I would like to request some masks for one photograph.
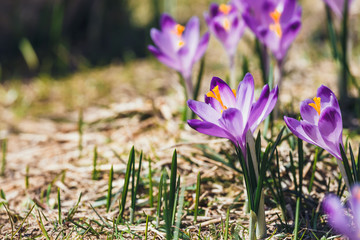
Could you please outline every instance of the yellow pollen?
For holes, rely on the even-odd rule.
[[[181,40],[178,42],[178,47],[180,48],[184,46],[185,42]]]
[[[206,94],[207,97],[211,97],[215,99],[220,103],[222,108],[224,109],[222,110],[221,111],[222,114],[223,110],[225,110],[228,108],[223,104],[223,102],[220,95],[219,88],[218,86],[215,86],[213,89]],[[236,97],[236,90],[232,89],[232,91],[235,97]]]
[[[319,97],[314,97],[313,99],[314,103],[309,103],[308,105],[312,107],[317,111],[318,115],[320,115],[321,111],[321,104],[320,106],[321,98]]]
[[[227,31],[230,29],[230,23],[228,19],[226,17],[223,24],[224,29]]]
[[[179,24],[176,24],[174,32],[178,37],[181,37],[183,32],[184,32],[185,28],[185,27]]]
[[[231,11],[231,6],[229,5],[224,4],[220,4],[219,7],[219,11],[226,15]]]
[[[281,27],[280,22],[281,13],[277,10],[275,9],[274,11],[270,13],[270,17],[273,19],[274,23],[272,24],[270,24],[269,29],[275,32],[278,36],[279,37],[283,36],[282,35],[282,31]]]

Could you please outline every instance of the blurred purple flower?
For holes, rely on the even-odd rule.
[[[252,30],[258,39],[271,50],[277,60],[280,62],[284,59],[288,49],[300,30],[301,26],[301,15],[302,11],[296,0],[243,0],[246,6],[246,9],[243,14],[243,18],[248,27]]]
[[[344,9],[345,0],[324,0],[324,1],[332,10],[339,18],[342,18],[343,13]],[[350,6],[353,1],[352,0],[348,0],[348,7],[350,10]]]
[[[352,217],[350,217],[348,212],[342,205],[339,198],[334,195],[328,195],[324,200],[322,205],[325,213],[327,215],[329,224],[334,228],[336,232],[346,236],[351,240],[360,240],[360,185],[354,185],[351,192],[352,194],[348,202],[349,206],[351,210]]]
[[[238,10],[233,4],[225,5],[227,4],[219,4],[212,3],[210,6],[209,13],[205,13],[204,16],[210,31],[223,45],[230,59],[230,65],[232,65],[234,56],[236,52],[238,43],[243,34],[245,27],[244,21],[242,20]]]
[[[166,14],[162,14],[160,21],[161,30],[152,28],[150,32],[151,37],[156,46],[149,45],[148,47],[149,51],[157,57],[159,61],[181,73],[186,83],[186,87],[190,98],[192,96],[193,88],[191,76],[194,63],[201,59],[205,52],[209,41],[209,33],[205,33],[200,39],[199,19],[197,17],[193,17],[190,19],[185,27],[175,22],[173,18]]]
[[[284,119],[288,127],[296,136],[305,141],[320,147],[326,150],[335,157],[340,160],[342,159],[339,145],[342,144],[342,132],[343,128],[342,123],[342,118],[340,108],[335,94],[327,87],[322,85],[317,89],[317,97],[313,98],[313,100],[307,99],[301,103],[300,112],[302,119],[299,121],[285,116]]]
[[[237,8],[239,12],[243,12],[244,8],[245,10],[246,2],[245,4],[244,0],[232,0],[229,2]]]
[[[238,85],[237,91],[231,89],[224,81],[217,77],[213,77],[210,86],[210,90],[205,96],[205,102],[201,102],[192,100],[188,100],[188,107],[202,119],[195,119],[188,120],[188,124],[194,129],[199,132],[205,134],[218,137],[226,138],[232,141],[235,145],[240,147],[245,157],[246,153],[246,134],[249,130],[253,133],[261,122],[268,116],[275,106],[278,96],[278,86],[270,91],[268,85],[264,86],[258,101],[255,102],[254,95],[254,81],[251,74],[247,73],[243,80]]]

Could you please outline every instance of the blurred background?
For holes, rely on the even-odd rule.
[[[32,76],[42,73],[61,75],[86,67],[97,65],[104,65],[114,61],[126,61],[136,58],[141,58],[147,55],[146,45],[149,41],[149,27],[156,25],[159,13],[165,5],[163,1],[151,0],[137,1],[121,0],[1,0],[0,5],[0,56],[1,80],[22,76]]]
[[[1,0],[0,5],[0,81],[5,84],[0,87],[0,107],[4,107],[16,116],[23,117],[30,113],[50,114],[69,111],[99,103],[105,97],[104,105],[110,102],[124,102],[124,97],[118,84],[127,82],[134,95],[145,95],[150,99],[160,89],[162,95],[178,89],[179,85],[177,76],[174,71],[159,63],[147,50],[147,45],[152,43],[149,34],[151,27],[159,27],[159,15],[164,12],[170,13],[180,24],[185,24],[192,15],[200,18],[202,35],[207,29],[202,14],[207,11],[211,2],[223,3],[228,1],[214,0],[46,0]],[[303,10],[301,31],[289,51],[285,65],[284,82],[280,97],[287,112],[296,112],[295,108],[302,99],[313,96],[318,86],[324,83],[337,92],[338,66],[331,57],[331,50],[328,37],[326,22],[325,6],[323,0],[300,0]],[[248,70],[255,76],[257,84],[261,84],[261,73],[255,49],[255,37],[247,29],[239,45],[237,60],[239,80],[243,74],[242,70],[245,62]],[[207,86],[212,76],[227,77],[227,57],[220,43],[212,35],[207,53],[203,89]],[[359,22],[359,3],[355,1],[351,8],[349,27],[349,58],[351,70],[354,76],[360,76],[360,55],[358,26]],[[336,29],[340,31],[340,21],[333,16]],[[350,94],[357,97],[358,91],[350,86]],[[149,84],[142,87],[138,83],[150,83],[154,91],[148,91]],[[64,83],[56,85],[53,80],[59,80]],[[196,72],[199,65],[195,65]]]

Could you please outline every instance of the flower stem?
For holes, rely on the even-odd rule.
[[[249,231],[249,240],[256,240],[255,229],[256,225],[257,217],[255,213],[256,212],[251,211],[250,214]]]
[[[236,74],[235,59],[235,55],[230,55],[229,60],[230,77],[230,86],[232,89],[236,89]]]
[[[344,6],[342,26],[341,43],[342,52],[341,71],[341,77],[339,81],[339,85],[340,103],[344,103],[348,96],[347,87],[348,83],[347,60],[347,49],[348,31],[347,27],[348,19],[348,0],[344,0]]]
[[[281,86],[283,74],[283,66],[282,61],[276,61],[275,67],[274,70],[274,86],[276,86],[277,85],[281,90]],[[279,115],[280,97],[278,97],[278,99],[274,109],[273,112],[274,119],[277,119]]]
[[[266,223],[265,219],[264,200],[264,195],[262,191],[261,193],[259,208],[253,210],[257,211],[256,221],[257,223],[256,232],[256,237],[259,238],[264,238],[266,235]],[[252,161],[253,163],[255,175],[257,180],[259,179],[258,163],[257,160],[255,146],[255,142],[252,134],[250,130],[249,129],[246,135],[246,141],[249,147]],[[247,157],[247,163],[248,161],[248,155]]]
[[[256,41],[256,50],[258,54],[260,61],[260,66],[262,70],[262,76],[264,84],[266,84],[268,83],[269,71],[269,57],[266,46],[262,44],[257,40]]]
[[[336,158],[338,166],[339,166],[341,175],[345,182],[348,190],[350,189],[350,185],[345,169],[343,163],[341,159]]]

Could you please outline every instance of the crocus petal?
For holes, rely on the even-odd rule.
[[[236,107],[237,105],[240,109],[241,108],[244,120],[247,121],[249,118],[252,105],[254,101],[254,81],[253,76],[249,73],[247,73],[242,81],[239,83],[236,96]]]
[[[296,20],[291,23],[284,29],[280,44],[280,55],[278,59],[280,60],[283,59],[287,51],[291,44],[294,40],[298,34],[301,28],[301,22],[300,20]]]
[[[214,28],[214,32],[215,36],[219,39],[220,42],[225,42],[228,36],[228,33],[220,23],[216,22],[215,21],[213,28]]]
[[[303,120],[307,121],[312,124],[317,124],[319,119],[319,115],[315,108],[309,105],[310,103],[314,103],[312,100],[308,99],[307,99],[301,103],[300,109],[300,113]]]
[[[342,18],[344,6],[345,0],[324,0],[325,2],[332,10],[338,17]],[[348,3],[349,10],[350,10],[350,6],[353,1],[351,0],[349,0]]]
[[[169,15],[165,13],[166,14],[162,14],[160,18],[160,24],[162,31],[166,31],[173,30],[173,29],[176,25],[177,24],[173,18]]]
[[[280,22],[283,26],[283,24],[287,24],[292,18],[296,7],[296,0],[285,0],[284,3],[284,7],[280,18]]]
[[[176,57],[176,53],[174,47],[175,44],[171,37],[166,34],[165,34],[154,28],[152,28],[150,32],[150,35],[153,41],[159,50],[167,55],[171,58],[175,58]]]
[[[306,121],[300,121],[302,127],[304,131],[307,135],[315,144],[316,145],[323,148],[327,150],[327,146],[324,141],[320,132],[318,126],[317,126]]]
[[[345,211],[340,201],[337,196],[332,195],[328,195],[324,200],[322,205],[324,211],[328,217],[328,220],[330,224],[338,233],[343,234],[349,237],[353,236],[354,234],[352,230],[351,231],[350,221],[349,217],[345,215]],[[353,239],[355,238],[350,238]]]
[[[195,62],[201,59],[201,58],[204,54],[207,48],[210,36],[210,35],[207,31],[201,38],[199,43],[195,54],[194,59],[193,61]]]
[[[341,154],[339,146],[340,143],[342,143],[342,127],[343,129],[341,116],[339,113],[335,108],[329,106],[329,107],[325,108],[321,113],[318,124],[320,134],[327,144],[328,147],[331,147],[332,154],[339,159],[341,159]]]
[[[236,141],[236,143],[240,144],[244,142],[243,136],[245,131],[244,132],[244,127],[242,114],[240,110],[235,108],[229,108],[222,113],[222,117],[219,121],[223,128],[227,130],[229,132],[235,137]]]
[[[286,116],[285,115],[284,120],[291,132],[299,138],[305,141],[314,145],[317,145],[305,132],[300,122],[300,121],[294,119]]]
[[[155,47],[149,44],[148,49],[159,61],[168,66],[171,68],[176,69],[174,70],[180,71],[180,70],[178,62],[175,61],[164,54],[159,50]]]
[[[211,81],[210,88],[210,92],[214,87],[218,86],[220,95],[224,105],[229,108],[235,106],[235,98],[234,94],[232,90],[227,84],[226,82],[225,82],[221,79],[217,77],[213,77]]]
[[[263,89],[258,101],[257,102],[253,104],[250,116],[249,123],[251,132],[254,132],[257,127],[271,112],[274,108],[276,104],[278,97],[278,86],[276,86],[270,93],[266,93],[270,90],[269,89],[266,84]]]
[[[219,125],[218,119],[220,119],[222,115],[208,104],[204,102],[201,102],[193,100],[188,100],[187,103],[190,109],[198,116],[203,120],[206,121]]]
[[[211,17],[216,17],[214,16],[218,15],[219,12],[219,8],[217,4],[215,3],[211,3],[210,5],[209,12]]]
[[[321,99],[321,104],[322,108],[324,108],[330,105],[339,110],[339,114],[340,112],[340,110],[338,102],[336,98],[336,95],[327,87],[323,85],[322,85],[318,88],[317,93],[317,97],[320,97]]]
[[[205,103],[210,104],[210,106],[216,110],[218,112],[222,112],[223,110],[223,109],[220,103],[218,102],[220,101],[218,101],[212,97],[209,97],[205,95]]]
[[[209,122],[203,121],[196,119],[192,119],[187,121],[190,127],[199,132],[208,135],[218,137],[225,138],[229,139],[235,143],[236,141],[236,139],[228,132],[224,129],[214,124]]]
[[[352,196],[349,200],[349,202],[352,212],[354,219],[355,228],[359,230],[360,230],[360,185],[358,184],[354,184],[351,190],[351,196]],[[360,236],[359,237],[360,239]]]

